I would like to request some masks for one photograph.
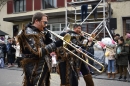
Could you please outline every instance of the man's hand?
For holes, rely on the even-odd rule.
[[[79,48],[75,50],[79,53],[81,52],[79,51],[83,51],[81,50],[83,49]]]
[[[125,44],[125,46],[129,46],[129,44]]]
[[[55,42],[56,47],[64,46],[63,45],[63,40],[59,40]]]

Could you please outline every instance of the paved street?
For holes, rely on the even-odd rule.
[[[7,68],[3,69],[0,69],[0,86],[22,86],[22,77],[24,77],[20,75],[22,75],[22,72],[20,68],[12,68],[8,69]],[[97,79],[94,78],[94,80],[95,86],[130,86],[130,82],[126,82],[113,80],[109,80]],[[55,74],[51,74],[51,86],[60,86],[60,82],[59,75]],[[79,86],[85,86],[85,83],[82,77],[80,77],[79,84]]]

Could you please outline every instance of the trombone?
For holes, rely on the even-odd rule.
[[[81,35],[82,33],[88,36],[92,37],[92,40],[93,38],[96,42],[98,41],[94,38],[96,38],[95,34],[90,34],[83,31],[81,31]],[[87,39],[84,35],[83,37]]]
[[[85,34],[91,37],[92,37],[92,39],[96,40],[92,42],[96,42],[95,43],[99,40],[94,39],[97,37],[92,34],[87,33],[83,31],[80,32],[84,34]],[[108,49],[112,49],[110,47],[106,46],[106,50],[108,47]],[[85,38],[87,37],[82,36]],[[102,30],[101,29],[101,31],[102,31]]]
[[[99,62],[94,59],[83,52],[79,49],[78,49],[74,46],[71,44],[70,43],[71,36],[68,34],[67,34],[63,37],[59,35],[58,35],[55,33],[47,29],[46,30],[60,39],[63,40],[63,45],[64,43],[63,48],[75,56],[82,61],[87,64],[94,69],[100,73],[102,73],[104,70],[104,66]],[[68,45],[77,50],[85,56],[97,63],[102,67],[102,70],[101,71],[95,67],[84,60],[74,53],[68,49],[67,50],[66,45]]]

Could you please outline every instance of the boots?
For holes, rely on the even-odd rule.
[[[115,73],[113,73],[112,76],[113,79],[115,79]]]
[[[87,74],[89,75],[86,75],[83,77],[86,83],[86,86],[94,86],[94,82],[93,82],[91,74]]]
[[[111,76],[111,73],[108,73],[108,78],[112,77]]]
[[[12,67],[12,66],[9,62],[8,64],[8,68]]]

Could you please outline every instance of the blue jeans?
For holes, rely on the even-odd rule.
[[[97,8],[93,11],[93,15],[96,20],[97,17]],[[97,5],[92,5],[92,10],[98,5],[96,4]]]
[[[0,68],[3,68],[4,66],[4,62],[3,58],[0,58]]]
[[[110,72],[115,73],[115,60],[108,60],[108,73],[112,73]]]
[[[84,18],[86,18],[88,14],[87,13],[88,9],[88,5],[86,4],[85,4],[81,6],[81,18],[83,22]]]
[[[87,11],[88,13],[88,4],[85,4],[81,6],[81,20],[83,21],[88,15]],[[97,17],[97,8],[93,11],[93,15],[96,20]],[[92,10],[98,5],[96,4],[92,4],[91,7],[92,5]]]

